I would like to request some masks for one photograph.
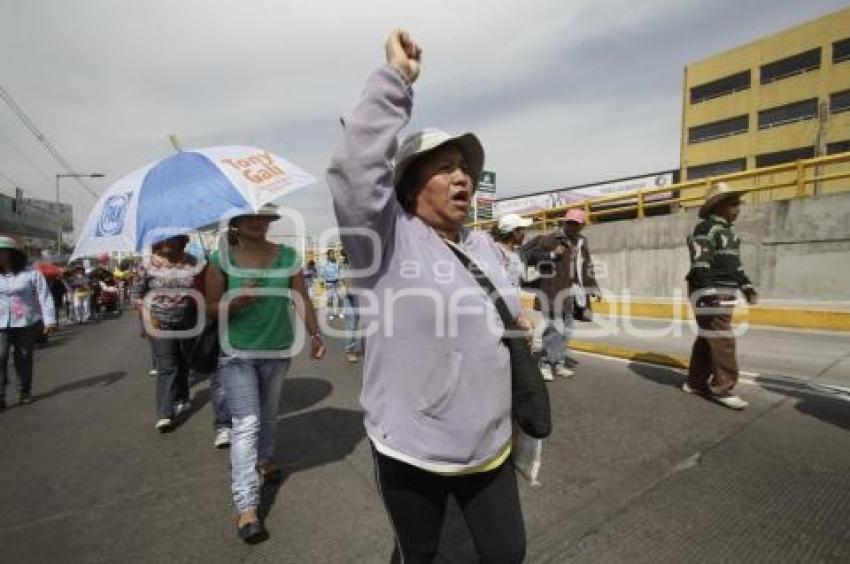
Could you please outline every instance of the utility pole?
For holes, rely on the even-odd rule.
[[[827,100],[820,100],[818,106],[817,127],[814,146],[814,155],[816,158],[825,155],[825,142],[826,134],[829,124],[829,110]],[[821,191],[821,183],[815,180],[813,188],[813,196],[819,196]],[[814,177],[817,178],[821,175],[821,165],[814,166]]]

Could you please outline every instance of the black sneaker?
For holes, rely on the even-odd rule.
[[[7,406],[5,400],[5,398],[0,398],[0,412],[5,411],[5,410]]]
[[[28,405],[32,403],[33,401],[31,397],[30,393],[27,393],[23,392],[20,394],[19,403],[22,405]]]

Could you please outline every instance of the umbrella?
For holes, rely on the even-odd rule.
[[[241,213],[256,212],[265,204],[316,181],[312,175],[279,156],[254,146],[231,145],[181,151],[147,165],[121,178],[106,191],[89,214],[70,260],[112,251],[139,252],[154,243],[172,236],[215,224],[224,218]]]
[[[62,268],[54,264],[46,262],[40,262],[35,265],[36,270],[37,270],[46,277],[51,277],[58,278],[62,276],[63,272]]]

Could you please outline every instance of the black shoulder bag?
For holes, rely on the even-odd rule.
[[[537,359],[533,356],[523,331],[511,314],[503,298],[487,275],[464,253],[450,243],[450,248],[491,299],[505,327],[505,335],[502,340],[509,350],[511,365],[512,401],[512,415],[522,431],[533,438],[544,439],[551,433],[551,412],[548,392],[541,373]]]
[[[220,353],[219,330],[219,325],[218,320],[207,318],[207,322],[201,333],[191,342],[187,356],[189,366],[196,371],[202,374],[210,374],[216,371],[218,364],[218,358]],[[223,270],[225,285],[225,292],[227,291],[228,283],[228,275]]]

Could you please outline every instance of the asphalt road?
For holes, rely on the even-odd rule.
[[[280,487],[263,490],[270,540],[253,548],[236,540],[229,488],[229,454],[212,448],[211,414],[206,381],[193,387],[194,410],[174,433],[162,436],[154,431],[153,379],[148,376],[148,348],[129,313],[122,318],[84,327],[67,328],[46,348],[38,352],[34,387],[35,403],[0,413],[0,561],[14,563],[45,562],[387,562],[391,549],[391,531],[373,483],[371,461],[358,407],[359,369],[344,362],[339,343],[332,343],[332,354],[320,364],[300,357],[288,375],[278,433],[278,453],[288,472]],[[550,384],[556,429],[545,445],[541,488],[520,482],[528,539],[528,562],[850,562],[850,400],[796,379],[740,385],[752,408],[736,413],[677,390],[683,376],[674,370],[575,353],[577,376]],[[452,511],[445,527],[440,562],[470,562],[473,557],[465,526]]]
[[[735,327],[738,334],[737,343],[739,366],[743,370],[770,377],[791,378],[845,387],[850,390],[850,333],[739,325]],[[574,338],[592,342],[598,342],[664,354],[688,357],[696,334],[696,326],[694,321],[682,321],[598,316],[593,323],[577,323]]]

